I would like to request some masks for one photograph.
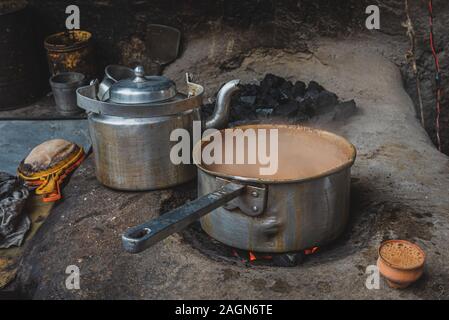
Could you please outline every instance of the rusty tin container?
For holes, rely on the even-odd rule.
[[[92,35],[90,32],[78,30],[62,32],[48,36],[45,40],[44,45],[47,51],[47,55],[50,73],[53,75],[63,72],[76,72],[84,74],[88,78],[96,77],[97,71],[92,43]]]

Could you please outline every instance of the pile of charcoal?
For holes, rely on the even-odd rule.
[[[287,123],[296,124],[320,121],[328,121],[343,120],[349,117],[356,112],[356,105],[353,100],[342,102],[335,93],[330,92],[314,81],[310,81],[308,85],[301,81],[292,82],[272,74],[267,74],[259,85],[255,84],[241,84],[240,89],[232,98],[230,118],[230,123],[243,122],[268,122],[271,120],[280,120]],[[205,105],[202,109],[202,117],[209,117],[213,112],[216,103],[211,103]]]

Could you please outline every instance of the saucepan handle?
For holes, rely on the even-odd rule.
[[[235,183],[228,183],[213,192],[199,198],[169,212],[155,219],[129,229],[122,235],[122,241],[124,249],[131,253],[138,253],[171,235],[182,230],[192,223],[213,210],[221,206],[242,194],[246,186]]]

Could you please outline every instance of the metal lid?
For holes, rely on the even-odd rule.
[[[132,79],[121,80],[111,86],[110,91],[110,97],[109,101],[117,103],[132,104],[154,103],[171,99],[175,97],[177,93],[175,83],[166,77],[160,76],[144,76],[144,68],[141,66],[137,66],[134,70],[135,77]]]

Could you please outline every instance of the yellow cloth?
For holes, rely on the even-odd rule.
[[[60,185],[68,174],[72,172],[83,161],[85,156],[83,148],[64,140],[56,139],[47,141],[33,149],[29,155],[23,160],[18,169],[18,176],[26,182],[28,186],[37,186],[35,193],[38,195],[44,195],[43,202],[52,202],[61,199]]]

